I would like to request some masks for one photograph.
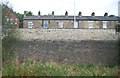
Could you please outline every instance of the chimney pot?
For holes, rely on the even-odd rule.
[[[108,16],[108,15],[107,11],[104,15],[104,16]]]
[[[92,12],[91,16],[95,16],[95,14],[96,13]]]
[[[52,11],[52,16],[54,16],[54,11]]]
[[[24,11],[24,17],[26,17],[26,15],[27,11]]]
[[[65,16],[68,16],[68,12],[66,10]]]
[[[80,12],[79,11],[78,16],[82,16],[82,12]]]
[[[38,13],[38,16],[42,15],[41,14],[40,10]]]

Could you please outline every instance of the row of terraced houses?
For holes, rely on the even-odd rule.
[[[80,11],[77,17],[76,15],[76,21],[75,21],[74,20],[74,16],[69,16],[67,10],[64,16],[58,16],[54,15],[54,13],[53,11],[51,15],[46,15],[30,16],[25,16],[23,20],[24,20],[23,23],[23,28],[33,28],[48,29],[59,29],[57,28],[63,29],[61,28],[65,29],[80,28],[114,28],[115,26],[118,22],[118,17],[114,16],[108,16],[108,13],[105,13],[104,16],[95,16],[95,15],[94,11],[91,15],[92,16],[82,16],[82,14]],[[74,26],[74,21],[75,23],[75,24]]]
[[[39,11],[37,16],[26,16],[26,12],[24,13],[25,15],[23,21],[23,28],[28,28],[32,29],[36,28],[43,29],[71,29],[76,28],[74,29],[78,28],[76,29],[83,28],[105,28],[103,29],[110,28],[115,28],[117,24],[120,24],[120,0],[118,3],[118,16],[108,16],[108,13],[106,13],[102,16],[95,16],[95,15],[94,11],[90,16],[82,16],[82,14],[80,11],[76,17],[75,15],[76,19],[77,20],[74,20],[74,16],[69,16],[67,10],[65,14],[66,15],[54,15],[54,11],[53,10],[51,15],[40,15],[40,11]]]

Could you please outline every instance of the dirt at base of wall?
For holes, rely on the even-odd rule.
[[[54,40],[55,41],[47,40],[34,40],[30,41],[22,40],[15,46],[17,46],[16,49],[17,54],[21,59],[26,58],[31,58],[31,59],[39,61],[40,60],[44,62],[51,61],[51,60],[55,62],[62,63],[68,63],[91,64],[112,64],[110,65],[116,64],[118,63],[117,42],[118,41],[110,40],[109,41],[103,40],[97,40],[99,41],[91,40],[76,40],[70,41]]]

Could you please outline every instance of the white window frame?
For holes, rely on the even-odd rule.
[[[78,28],[78,22],[76,21],[75,20],[74,25],[75,23],[74,28]]]
[[[28,28],[31,28],[29,29],[33,28],[33,23],[34,22],[30,21],[28,23]]]
[[[43,21],[43,26],[46,30],[47,29],[49,25],[48,21]]]
[[[58,22],[58,24],[59,28],[63,28],[63,22]]]
[[[107,28],[107,21],[102,21],[102,24],[103,28]]]
[[[11,24],[12,25],[13,25],[12,21]]]
[[[88,28],[93,28],[93,25],[94,21],[88,21]]]
[[[14,23],[17,25],[17,22]]]

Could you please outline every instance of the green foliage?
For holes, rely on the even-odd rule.
[[[120,66],[120,39],[118,39],[118,63]]]
[[[116,30],[116,32],[120,32],[120,24],[117,24],[115,28]]]
[[[109,17],[115,17],[115,15],[109,15]]]
[[[52,61],[48,62],[35,61],[28,59],[30,60],[24,60],[24,62],[18,65],[17,66],[15,62],[14,61],[11,65],[5,64],[3,67],[3,76],[9,76],[7,75],[12,76],[117,76],[118,74],[118,67],[116,66],[111,67],[102,65],[91,65],[87,64],[89,65],[85,64],[84,65],[78,64],[59,64],[55,62]]]
[[[11,11],[13,12],[13,8],[11,6],[11,8],[7,6],[8,5],[3,3],[1,4],[2,8],[2,28],[11,28],[10,20],[8,20],[9,16],[8,18],[9,13],[6,11],[6,7],[8,7],[10,10]]]
[[[18,39],[16,34],[15,30],[3,30],[3,36],[4,36],[2,40],[2,58],[3,62],[7,62],[7,63],[11,61],[13,58],[14,60],[15,55],[14,51],[15,47],[15,45]]]
[[[28,16],[32,16],[34,14],[30,11],[25,15]]]
[[[18,20],[23,20],[24,14],[19,14],[21,13],[14,12],[14,14],[20,19]]]

